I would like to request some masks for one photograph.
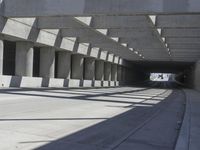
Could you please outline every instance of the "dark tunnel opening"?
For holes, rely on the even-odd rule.
[[[187,62],[159,62],[155,61],[157,62],[133,62],[133,66],[138,66],[133,68],[143,68],[138,70],[137,72],[137,76],[139,76],[139,79],[136,80],[142,82],[133,82],[134,86],[137,85],[146,87],[165,88],[194,88],[195,81],[194,79],[195,67],[195,63]]]

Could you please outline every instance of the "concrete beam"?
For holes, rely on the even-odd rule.
[[[98,29],[104,29],[121,28],[149,28],[148,22],[146,16],[94,16],[92,22],[91,27]]]
[[[178,44],[180,43],[176,44],[177,43],[173,44],[175,43],[172,44],[168,44],[169,48],[172,49],[170,48],[175,49],[196,49],[200,48],[200,44]]]
[[[61,38],[60,34],[58,29],[55,33],[54,30],[41,30],[37,29],[36,22],[37,22],[35,18],[13,18],[7,19],[3,17],[0,17],[0,28],[2,28],[2,32],[0,33],[10,36],[16,40],[26,40],[36,43],[34,44],[49,46],[53,47],[60,50],[72,51],[76,41],[76,37],[67,37]],[[93,37],[96,39],[99,39],[100,42],[102,39],[106,39],[104,40],[113,44],[118,44],[119,46],[119,50],[113,50],[107,49],[108,52],[114,53],[122,58],[130,60],[138,60],[139,58],[133,52],[129,51],[126,47],[122,46],[115,41],[110,38],[107,37],[99,32],[97,32],[97,36]],[[80,44],[83,46],[84,48],[84,44]],[[123,49],[123,54],[122,52]]]
[[[64,37],[84,37],[86,36],[95,37],[99,38],[97,37],[102,37],[100,36],[95,33],[91,29],[81,28],[76,29],[74,28],[70,28],[68,29],[62,29],[61,32],[61,36]]]
[[[117,48],[120,49],[120,50],[116,52],[120,52],[121,48],[122,49],[125,49],[123,46],[119,45],[119,43],[107,37],[101,33],[95,30],[90,28],[90,27],[79,22],[77,19],[68,17],[48,17],[42,17],[44,18],[39,18],[39,21],[38,26],[42,26],[40,24],[44,25],[43,26],[43,28],[55,28],[57,22],[57,27],[59,28],[63,28],[67,22],[68,20],[70,25],[71,22],[72,26],[70,28],[64,29],[61,30],[61,36],[64,37],[78,37],[79,39],[79,44],[80,42],[80,41],[89,43],[93,44],[94,47],[99,47],[103,49],[113,49],[115,53]],[[109,45],[102,45],[102,42],[103,43],[107,43]],[[75,27],[81,27],[79,28],[73,28],[73,25],[77,26]],[[66,18],[67,21],[65,23],[65,18]],[[59,24],[61,24],[61,27],[59,27]],[[114,53],[117,55],[119,54]],[[96,44],[97,41],[98,44]],[[100,46],[99,43],[100,43],[101,43]],[[128,52],[126,49],[127,52],[128,54]],[[133,54],[134,56],[134,53]]]
[[[2,11],[4,15],[9,17],[36,16],[51,16],[74,15],[83,15],[87,16],[94,15],[123,15],[146,14],[159,14],[182,13],[200,13],[200,2],[196,0],[182,0],[180,4],[180,0],[175,0],[171,1],[167,0],[126,0],[124,3],[124,0],[120,0],[113,2],[113,0],[100,0],[102,1],[96,0],[61,0],[57,1],[53,0],[21,0],[15,1],[9,0],[5,0],[1,5]]]
[[[183,29],[163,29],[162,32],[162,36],[165,37],[182,37],[180,38],[185,37],[200,37],[200,29],[189,29],[185,28]]]
[[[130,42],[139,43],[143,43],[141,42],[148,43],[160,43],[158,39],[159,38],[157,38],[153,36],[152,38],[146,38],[140,37],[142,38],[138,37],[126,37],[120,38],[120,41],[118,42],[123,43],[132,43]]]
[[[195,49],[188,49],[190,50],[186,49],[170,49],[171,52],[188,52],[192,53],[199,52],[199,48]]]
[[[15,66],[15,75],[18,76],[27,76],[32,77],[33,73],[33,43],[27,42],[17,42],[16,45],[16,49]]]
[[[37,21],[37,27],[40,29],[56,29],[71,28],[84,28],[83,25],[83,24],[78,23],[73,17],[65,16],[60,16],[58,17],[39,17]]]
[[[137,55],[136,55],[127,48],[123,46],[117,42],[108,37],[105,36],[98,32],[95,32],[90,29],[62,29],[61,34],[64,37],[77,37],[81,40],[79,41],[86,41],[86,39],[88,39],[88,43],[92,44],[93,46],[98,47],[102,49],[108,50],[110,52],[123,58],[125,58],[129,60],[136,59],[138,59]],[[101,40],[102,42],[102,39],[108,42],[105,43],[110,43],[107,45],[102,45]],[[92,40],[90,39],[95,38]],[[97,40],[94,40],[95,39]]]
[[[160,15],[158,16],[157,17],[156,26],[159,28],[199,28],[200,26],[200,15]]]
[[[148,29],[110,29],[108,35],[108,36],[113,37],[121,37],[119,38],[128,37],[134,37],[132,38],[137,37],[135,38],[142,37],[154,37],[155,35],[155,34],[152,30]]]
[[[200,38],[166,38],[166,43],[170,43],[168,44],[173,43],[184,43],[182,44],[186,43],[184,44],[189,43],[200,43]]]
[[[164,46],[160,43],[145,43],[145,41],[142,45],[142,41],[138,43],[128,43],[130,48],[131,47],[132,47],[136,49],[147,49],[145,48],[150,49],[155,49],[153,48],[158,49],[162,49],[163,47]]]

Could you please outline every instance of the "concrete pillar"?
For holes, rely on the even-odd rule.
[[[104,79],[104,61],[100,60],[96,60],[95,65],[95,80],[103,81]]]
[[[71,73],[71,78],[74,79],[78,79],[82,80],[83,78],[84,60],[84,56],[82,55],[77,54],[73,54],[71,60],[72,58],[72,65],[70,66],[72,66],[71,70],[72,68]]]
[[[4,44],[3,40],[0,39],[0,75],[3,75],[3,58],[4,48]]]
[[[194,77],[193,83],[194,87],[196,90],[200,90],[200,77],[199,79],[200,73],[200,61],[196,62],[194,70],[194,74],[193,79]]]
[[[117,81],[122,81],[122,68],[119,64],[117,67]]]
[[[84,67],[84,79],[87,80],[94,80],[95,78],[95,59],[93,58],[85,58]]]
[[[111,81],[111,63],[107,62],[105,62],[104,65],[104,80],[107,81]]]
[[[44,47],[40,49],[40,76],[44,78],[54,78],[55,74],[55,49],[53,48],[48,47]]]
[[[111,80],[113,81],[117,81],[117,65],[116,64],[112,64],[111,67]]]
[[[32,77],[33,73],[33,43],[29,42],[17,42],[16,45],[16,49],[15,66],[15,75],[18,76],[27,76]]]
[[[71,53],[65,52],[66,51],[62,51],[58,52],[58,57],[57,72],[57,77],[60,78],[66,79],[70,79],[71,71]]]

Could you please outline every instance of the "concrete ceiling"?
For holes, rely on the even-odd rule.
[[[177,62],[194,62],[199,60],[200,54],[200,5],[200,1],[194,0],[175,0],[171,1],[167,0],[118,0],[114,2],[113,0],[61,0],[57,1],[53,0],[21,0],[15,1],[7,0],[3,0],[1,4],[1,13],[3,17],[9,17],[7,18],[17,17],[24,18],[33,17],[37,18],[37,28],[42,29],[58,29],[62,37],[75,37],[82,43],[89,43],[91,47],[99,47],[99,48],[131,61],[140,61]]]

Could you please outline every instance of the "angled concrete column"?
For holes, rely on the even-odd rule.
[[[104,61],[100,60],[96,60],[95,65],[95,80],[98,80],[103,81],[104,79]]]
[[[33,43],[29,42],[17,42],[16,45],[16,49],[15,66],[15,75],[18,76],[27,76],[32,77],[33,73]]]
[[[122,81],[122,66],[118,65],[117,68],[117,81]]]
[[[87,80],[94,80],[95,78],[95,59],[93,58],[85,58],[84,67],[84,79]]]
[[[107,81],[111,81],[111,63],[107,62],[105,62],[104,65],[104,80]]]
[[[65,52],[66,51],[62,51],[58,52],[58,57],[57,72],[57,77],[60,78],[66,79],[70,79],[71,69],[71,53]]]
[[[55,49],[53,48],[48,47],[44,47],[40,49],[40,76],[46,78],[54,78],[55,74]]]
[[[113,81],[117,81],[117,65],[116,64],[112,64],[111,67],[111,80]]]
[[[4,44],[3,40],[0,39],[0,75],[3,75],[3,56],[4,48]]]
[[[72,65],[70,66],[72,66],[71,70],[72,68],[71,73],[71,78],[74,79],[78,79],[82,80],[83,78],[84,60],[84,56],[82,55],[77,54],[73,54],[71,60],[72,58]]]

